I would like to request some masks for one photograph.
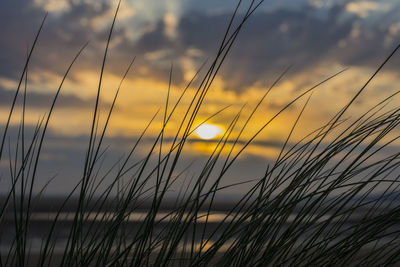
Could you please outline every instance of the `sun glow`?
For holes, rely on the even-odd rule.
[[[207,140],[214,138],[223,133],[223,130],[221,126],[205,123],[204,123],[199,126],[198,127],[195,131],[196,134],[199,138]]]

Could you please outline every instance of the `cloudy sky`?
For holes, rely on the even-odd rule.
[[[307,89],[339,71],[347,69],[344,73],[324,84],[315,91],[294,135],[293,142],[324,123],[350,99],[400,41],[400,3],[394,0],[374,1],[347,1],[313,0],[284,1],[266,0],[246,23],[214,82],[199,113],[198,123],[227,105],[225,110],[209,122],[225,128],[245,103],[243,117],[247,115],[272,83],[287,67],[292,66],[258,110],[242,137],[245,141],[264,123],[289,101]],[[27,52],[45,14],[49,14],[28,68],[27,109],[26,125],[33,129],[39,118],[46,113],[63,74],[76,53],[85,43],[89,44],[77,61],[64,85],[51,122],[44,151],[41,172],[47,177],[58,175],[60,180],[55,188],[70,183],[65,180],[80,174],[88,136],[105,45],[117,2],[112,0],[4,0],[0,4],[0,108],[0,125],[4,127],[12,99],[27,56]],[[236,4],[233,0],[210,1],[180,0],[124,0],[117,19],[105,68],[100,107],[103,120],[123,74],[133,57],[137,59],[123,84],[107,135],[106,145],[113,144],[108,157],[112,159],[126,152],[126,148],[134,142],[156,111],[166,103],[171,64],[172,72],[171,103],[173,103],[202,64],[208,64],[215,55]],[[232,180],[239,181],[252,169],[254,178],[258,175],[256,164],[261,169],[274,157],[306,99],[301,99],[266,129],[245,152],[239,163],[238,171],[231,175]],[[400,57],[393,58],[349,112],[348,116],[355,116],[381,99],[398,90]],[[194,135],[185,152],[187,162],[203,158],[210,150],[212,142],[204,142]],[[179,118],[198,85],[196,79],[167,129],[166,138],[172,137]],[[162,111],[151,126],[147,137],[149,142],[159,129],[163,118]],[[11,133],[17,133],[21,110],[19,107],[11,123]],[[243,14],[250,1],[244,1],[238,15]],[[147,148],[144,141],[143,152]]]

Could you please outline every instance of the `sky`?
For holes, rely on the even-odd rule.
[[[342,70],[347,70],[315,90],[290,142],[295,142],[324,123],[351,99],[400,41],[400,3],[394,0],[380,1],[320,1],[316,0],[280,1],[266,0],[244,26],[214,82],[201,109],[196,124],[225,107],[229,107],[211,119],[210,123],[226,128],[245,103],[242,115],[247,116],[269,87],[285,69],[290,68],[253,117],[241,138],[245,142],[270,118],[297,95],[328,77]],[[81,173],[94,105],[103,55],[108,33],[117,4],[115,0],[3,0],[0,4],[0,108],[0,127],[4,129],[13,96],[27,56],[27,52],[47,11],[48,15],[28,68],[27,107],[26,127],[32,133],[38,119],[46,113],[63,75],[74,56],[85,43],[90,42],[73,67],[64,85],[50,124],[40,168],[41,179],[39,186],[51,177],[57,176],[53,186],[49,187],[50,192],[57,192],[70,185]],[[100,103],[100,121],[104,121],[106,111],[130,61],[135,58],[134,64],[123,83],[104,144],[111,147],[107,154],[109,165],[129,150],[158,109],[163,109],[167,98],[171,65],[172,69],[170,104],[175,101],[203,63],[208,64],[215,55],[236,4],[233,0],[210,1],[178,0],[124,0],[119,11],[106,63]],[[266,166],[277,154],[307,98],[303,98],[288,109],[257,137],[251,146],[246,149],[229,177],[231,183],[259,177]],[[400,57],[396,56],[391,60],[346,115],[353,117],[398,90]],[[187,145],[183,165],[195,162],[200,166],[213,147],[213,141],[204,141],[194,134]],[[195,91],[199,80],[195,80],[168,126],[165,134],[166,142],[172,138],[180,117]],[[148,149],[164,118],[161,111],[150,127],[137,158]],[[20,105],[11,123],[10,135],[17,135],[21,112]],[[251,1],[244,1],[239,10],[240,16]],[[1,170],[7,172],[7,164],[2,162]]]

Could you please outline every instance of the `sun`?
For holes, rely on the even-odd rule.
[[[206,123],[202,123],[195,131],[196,135],[200,138],[206,140],[208,140],[214,138],[223,133],[223,130],[221,126]]]

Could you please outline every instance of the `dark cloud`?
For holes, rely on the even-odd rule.
[[[319,9],[309,6],[305,6],[301,9],[281,9],[268,12],[257,13],[250,19],[239,36],[237,43],[234,47],[223,68],[222,74],[230,89],[237,91],[242,91],[248,86],[257,82],[269,82],[287,67],[293,65],[290,74],[303,74],[309,77],[311,83],[318,82],[313,80],[313,70],[321,65],[333,65],[337,63],[347,66],[363,66],[376,68],[390,51],[396,43],[389,44],[385,41],[389,33],[389,21],[387,26],[377,23],[365,23],[359,17],[349,15],[345,10],[345,5],[336,5],[322,15]],[[212,55],[216,49],[216,45],[220,40],[230,16],[229,14],[211,15],[194,13],[183,16],[180,25],[181,36],[186,46],[193,46]],[[393,69],[399,67],[400,61],[395,59],[388,67]]]
[[[231,89],[240,90],[254,82],[267,80],[267,76],[276,75],[289,65],[295,65],[295,71],[306,71],[318,62],[326,58],[331,48],[337,46],[336,42],[349,34],[351,27],[350,22],[340,24],[335,20],[337,13],[334,9],[327,17],[319,18],[313,14],[314,10],[310,9],[300,10],[278,10],[271,13],[260,13],[251,18],[239,36],[238,43],[234,48],[224,67],[223,74]],[[190,45],[211,53],[215,48],[214,43],[207,40],[220,40],[226,23],[229,19],[229,15],[206,16],[198,14],[192,14],[183,18],[181,25],[183,38]],[[203,31],[199,28],[202,27],[213,30]]]
[[[0,43],[0,75],[8,77],[16,77],[19,70],[23,67],[23,62],[26,57],[28,41],[31,38],[35,28],[31,26],[39,23],[39,18],[44,15],[44,13],[30,7],[30,2],[22,0],[18,1],[6,0],[0,4],[0,33],[2,37]]]
[[[248,86],[257,82],[266,85],[285,68],[290,65],[295,65],[290,74],[302,73],[312,75],[312,70],[322,64],[328,65],[338,63],[349,66],[364,66],[375,67],[390,50],[392,46],[386,42],[390,24],[394,22],[386,17],[383,24],[376,22],[367,23],[356,15],[349,15],[345,9],[345,4],[335,6],[322,10],[303,3],[302,7],[292,8],[282,6],[278,8],[256,13],[248,21],[222,70],[221,74],[230,90],[242,91]],[[106,70],[120,76],[132,56],[137,56],[136,66],[149,70],[139,75],[167,82],[170,64],[174,62],[174,83],[181,86],[184,81],[184,70],[180,60],[183,56],[190,57],[198,67],[206,58],[212,58],[215,54],[231,15],[226,9],[221,13],[200,12],[197,8],[190,9],[186,7],[177,24],[177,38],[171,38],[165,34],[166,25],[163,20],[159,21],[135,41],[128,37],[130,29],[129,23],[117,25],[112,39],[118,43],[111,47]],[[62,74],[73,56],[83,43],[89,40],[90,44],[75,68],[79,71],[84,69],[99,70],[101,63],[108,27],[99,29],[94,23],[96,19],[104,17],[114,10],[108,2],[102,2],[95,8],[94,4],[83,2],[76,4],[70,3],[70,9],[49,17],[40,40],[31,65],[32,72],[42,70]],[[7,0],[1,4],[0,13],[0,36],[8,36],[0,42],[0,76],[17,79],[26,56],[27,43],[32,42],[33,36],[44,15],[44,11],[34,6],[31,1],[15,1]],[[187,50],[195,48],[201,52],[201,56],[187,56]],[[152,58],[147,55],[160,52],[160,56]],[[399,12],[391,10],[388,16],[393,17]],[[391,36],[394,41],[399,37],[395,34]],[[391,66],[397,67],[399,63],[394,62]]]
[[[26,105],[29,107],[43,108],[47,109],[50,107],[54,97],[53,95],[47,93],[31,92],[27,92],[26,97]],[[58,99],[57,106],[58,107],[76,108],[80,108],[91,107],[95,101],[89,100],[84,100],[74,95],[65,95],[61,94]],[[15,91],[5,90],[0,87],[0,106],[8,106],[12,101],[15,95]],[[22,88],[18,97],[17,104],[21,104],[23,99],[23,93]]]
[[[97,29],[94,20],[107,15],[114,8],[106,2],[97,3],[96,8],[93,3],[81,2],[77,4],[70,3],[70,8],[64,12],[55,14],[50,14],[47,19],[35,50],[30,66],[31,72],[43,70],[59,74],[63,74],[74,56],[83,45],[89,41],[89,48],[82,54],[78,69],[91,69],[95,66],[99,68],[102,58],[103,44],[107,37],[108,29]],[[0,76],[4,76],[10,78],[18,78],[25,62],[28,48],[32,43],[41,22],[45,16],[45,11],[37,7],[30,1],[21,0],[15,1],[8,0],[0,4],[0,25],[1,23],[0,32],[1,36],[8,36],[0,41]],[[122,34],[119,29],[115,29],[114,36]]]
[[[243,91],[248,86],[257,82],[265,83],[269,82],[287,67],[293,65],[290,75],[299,74],[309,75],[310,83],[318,82],[312,79],[314,70],[322,65],[333,65],[338,63],[347,66],[362,66],[376,68],[394,46],[399,34],[393,36],[393,44],[388,44],[387,40],[390,26],[393,21],[386,18],[385,24],[378,22],[371,23],[368,19],[363,19],[346,11],[345,4],[332,6],[322,13],[320,9],[307,5],[297,9],[277,9],[272,11],[255,13],[244,27],[221,72],[222,77],[230,90]],[[231,16],[229,13],[215,14],[193,12],[182,15],[178,27],[179,37],[173,45],[173,49],[178,50],[174,55],[183,55],[188,48],[195,48],[203,52],[203,56],[212,58],[215,54],[223,36],[226,27]],[[154,49],[154,41],[158,44],[164,44],[167,37],[158,29],[144,36],[139,42],[139,51],[143,51],[143,46]],[[388,67],[393,69],[399,66],[400,60],[391,63]],[[199,66],[204,58],[203,58],[196,61]],[[399,12],[391,12],[390,18]]]

